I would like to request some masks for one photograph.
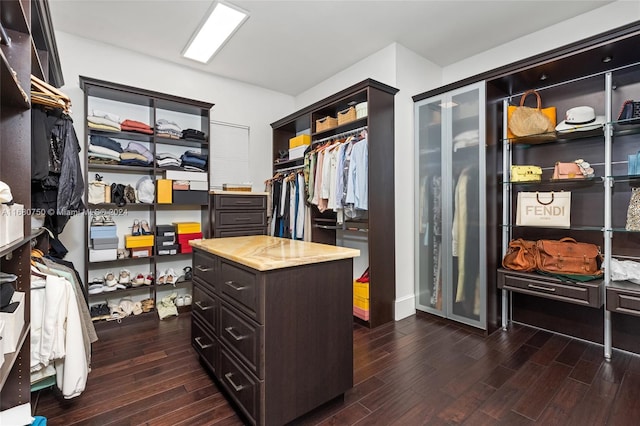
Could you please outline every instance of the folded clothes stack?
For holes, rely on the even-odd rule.
[[[145,123],[134,120],[126,119],[120,123],[121,129],[123,131],[135,132],[153,135],[153,128]]]
[[[193,139],[202,141],[206,140],[206,136],[204,132],[194,129],[189,128],[182,131],[182,139]]]
[[[181,127],[174,122],[169,121],[165,119],[158,119],[156,122],[156,134],[159,136],[174,139],[180,139],[182,136],[182,131]]]
[[[166,152],[156,154],[156,160],[159,168],[160,167],[166,168],[171,167],[181,167],[181,160],[177,156]]]
[[[184,153],[181,157],[182,163],[182,167],[186,170],[200,171],[207,170],[208,159],[208,155],[195,152],[189,150]]]
[[[143,166],[148,166],[152,163],[153,159],[153,155],[146,147],[139,143],[131,141],[126,148],[120,155],[121,159],[120,164],[124,165]]]
[[[93,129],[118,132],[121,131],[120,121],[120,117],[115,114],[99,110],[93,109],[90,115],[87,116],[88,126]]]
[[[88,150],[89,163],[94,164],[119,164],[120,158],[120,154],[123,150],[120,143],[110,138],[98,135],[91,135]]]

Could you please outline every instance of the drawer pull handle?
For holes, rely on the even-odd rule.
[[[246,218],[235,218],[234,220],[237,222],[242,222],[251,221],[252,219],[248,217],[244,217]]]
[[[235,204],[242,205],[248,205],[252,204],[252,201],[244,200],[245,201],[239,200],[235,202]]]
[[[200,310],[204,311],[212,309],[214,307],[213,305],[209,306],[203,306],[201,301],[196,301],[195,303],[200,309]]]
[[[244,336],[236,334],[233,328],[233,327],[229,326],[231,327],[226,327],[225,330],[226,331],[237,341],[243,340],[243,339],[247,337],[248,336]]]
[[[225,284],[229,286],[234,289],[234,290],[239,291],[243,290],[247,288],[246,286],[237,285],[238,283],[233,282],[235,281],[229,280],[231,281],[226,281]]]
[[[534,289],[546,291],[553,292],[557,291],[556,290],[555,288],[540,286],[532,284],[528,284],[528,287]]]
[[[205,349],[212,347],[213,346],[212,342],[211,344],[202,344],[200,340],[203,337],[197,337],[194,339],[196,343],[197,343],[200,348],[204,350]]]
[[[202,265],[197,265],[196,268],[197,269],[201,272],[208,272],[213,270],[213,267],[209,267],[209,268],[201,266]]]
[[[246,386],[240,385],[236,385],[233,381],[231,377],[234,375],[230,372],[225,374],[225,377],[227,380],[232,386],[236,392],[238,392],[242,390]]]

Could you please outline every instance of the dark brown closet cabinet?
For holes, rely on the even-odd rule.
[[[354,278],[359,277],[369,266],[369,320],[365,321],[367,326],[374,327],[394,320],[395,286],[395,227],[394,204],[394,99],[397,89],[371,79],[367,79],[304,108],[271,124],[273,131],[273,144],[274,172],[302,166],[305,158],[280,161],[280,152],[288,152],[290,139],[305,133],[310,135],[312,148],[327,141],[352,134],[366,127],[368,134],[368,218],[337,224],[336,212],[328,210],[322,213],[312,205],[312,231],[311,241],[334,245],[343,238],[350,239],[349,234],[365,239],[368,257],[354,260],[354,265],[360,265],[359,269],[354,271]],[[343,119],[350,107],[365,103],[367,110],[366,115],[347,120]],[[326,127],[327,121],[329,116],[334,124]]]
[[[9,185],[15,202],[23,205],[26,211],[31,210],[31,155],[31,125],[30,78],[31,74],[58,88],[63,82],[47,1],[30,1],[7,0],[0,2],[0,22],[9,38],[0,40],[0,180]],[[1,355],[3,361],[0,370],[0,411],[30,402],[30,346],[29,342],[30,322],[30,267],[31,241],[40,235],[40,231],[32,232],[30,216],[24,215],[24,238],[0,247],[0,270],[17,275],[17,291],[25,293],[24,305],[24,325],[19,337],[17,351]]]

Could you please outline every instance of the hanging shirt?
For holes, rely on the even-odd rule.
[[[354,144],[352,150],[351,154],[347,184],[347,193],[346,202],[353,204],[356,209],[368,210],[368,146],[367,139],[363,139]]]
[[[297,176],[296,219],[295,232],[295,239],[302,240],[305,235],[305,227],[306,217],[305,212],[306,208],[304,201],[304,184],[305,180],[302,174],[298,173]]]

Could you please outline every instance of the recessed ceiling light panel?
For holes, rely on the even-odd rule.
[[[182,55],[186,58],[200,62],[207,63],[211,58],[228,40],[248,17],[248,12],[228,3],[217,1],[214,4],[205,20],[203,21],[195,35],[191,39]]]

